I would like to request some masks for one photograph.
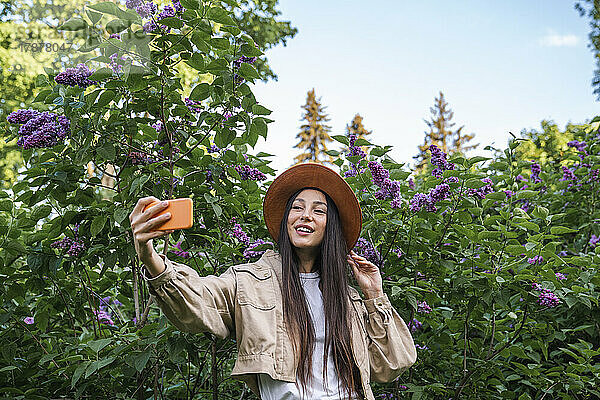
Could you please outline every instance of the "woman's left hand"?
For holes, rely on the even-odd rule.
[[[381,275],[378,267],[364,257],[360,256],[353,251],[346,257],[348,262],[352,268],[354,276],[359,286],[367,299],[383,296],[382,281]]]

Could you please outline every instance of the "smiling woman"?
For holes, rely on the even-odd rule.
[[[339,399],[346,398],[374,400],[369,381],[387,382],[394,379],[416,361],[416,350],[410,332],[382,290],[381,275],[377,266],[351,251],[359,237],[362,221],[360,205],[352,190],[336,172],[319,164],[300,164],[285,171],[273,181],[264,199],[263,212],[267,228],[278,245],[278,252],[268,250],[257,262],[232,266],[223,275],[201,277],[191,267],[171,261],[154,250],[151,239],[167,234],[153,229],[170,218],[163,216],[155,217],[163,208],[160,204],[144,210],[145,206],[158,199],[148,198],[140,199],[130,216],[136,250],[148,273],[146,279],[163,312],[180,329],[195,332],[210,332],[220,337],[234,336],[238,347],[238,356],[231,375],[243,381],[262,399]],[[347,282],[349,266],[365,299]]]

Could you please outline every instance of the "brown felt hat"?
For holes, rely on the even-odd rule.
[[[316,163],[304,163],[293,166],[281,173],[272,183],[267,191],[263,204],[263,214],[268,231],[274,240],[278,240],[281,221],[284,215],[286,203],[295,192],[306,187],[315,187],[328,194],[333,200],[338,208],[344,236],[349,250],[353,248],[359,237],[362,225],[362,212],[357,198],[353,191],[344,179],[332,169]]]

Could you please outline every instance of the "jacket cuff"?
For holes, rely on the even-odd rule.
[[[371,299],[364,300],[365,306],[369,314],[377,312],[383,312],[391,310],[392,306],[386,294],[384,292],[383,296]]]
[[[147,282],[150,288],[151,292],[155,289],[160,287],[172,280],[175,276],[175,271],[172,263],[164,254],[158,254],[163,260],[165,264],[165,270],[158,275],[154,277],[150,277],[148,272],[145,267],[141,269],[144,280]]]

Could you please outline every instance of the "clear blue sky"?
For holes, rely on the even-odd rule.
[[[475,133],[481,149],[489,144],[505,146],[509,131],[517,134],[524,129],[539,128],[542,119],[552,119],[562,128],[568,122],[585,122],[600,112],[590,84],[594,68],[593,56],[587,46],[588,20],[579,16],[569,0],[487,1],[348,1],[280,0],[281,18],[292,21],[299,31],[286,47],[280,46],[267,52],[267,58],[280,80],[256,84],[254,91],[258,101],[274,111],[266,144],[261,138],[255,150],[274,154],[272,166],[280,171],[292,164],[298,149],[294,149],[307,91],[314,88],[331,118],[332,135],[344,134],[346,126],[357,112],[363,116],[365,127],[374,133],[369,137],[374,143],[394,145],[391,155],[396,161],[412,163],[418,145],[422,143],[426,126],[423,120],[429,116],[429,108],[441,89],[453,111],[457,126],[465,125],[463,132]]]

